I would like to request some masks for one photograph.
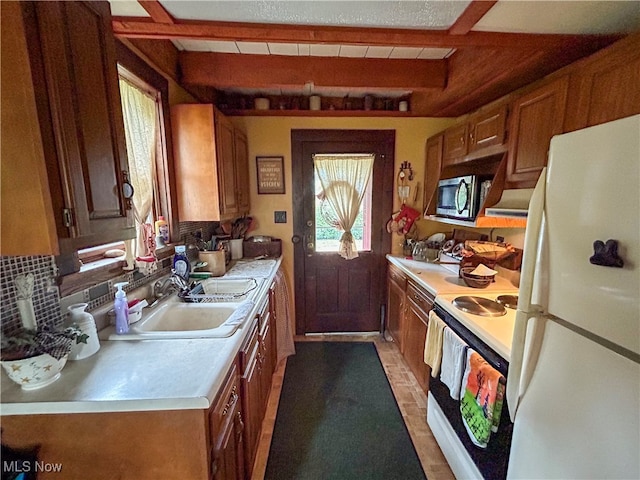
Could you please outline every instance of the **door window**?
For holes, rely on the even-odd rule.
[[[314,155],[315,228],[316,252],[340,252],[340,241],[345,231],[342,220],[349,216],[349,207],[357,211],[351,230],[356,250],[360,252],[371,250],[372,170],[374,155],[370,154],[357,155],[351,154],[336,154],[332,155]],[[337,160],[339,163],[333,162],[329,168],[318,167],[319,162]],[[336,211],[336,202],[340,204],[341,212]],[[323,175],[324,183],[319,176]],[[336,200],[336,193],[340,198]],[[356,202],[361,198],[358,206]],[[349,219],[343,220],[348,223]]]

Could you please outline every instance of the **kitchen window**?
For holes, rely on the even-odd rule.
[[[142,222],[152,226],[161,214],[168,222],[173,236],[177,230],[176,210],[171,201],[172,181],[168,173],[172,168],[172,162],[170,140],[167,136],[169,126],[168,81],[121,43],[116,42],[121,93],[121,98],[125,98],[125,89],[133,89],[153,104],[154,111],[151,129],[154,137],[152,161],[146,167],[141,169],[143,176],[147,176],[147,184],[152,183],[152,199]],[[125,242],[119,242],[118,244],[102,245],[78,251],[78,256],[85,266],[105,263],[104,258],[98,258],[103,251],[125,248]],[[135,190],[134,195],[139,196],[140,188],[135,188],[137,183],[136,173],[139,169],[132,165],[131,153],[127,144],[130,175],[130,180]],[[141,242],[134,241],[126,243],[135,247],[133,257],[145,254],[134,246]]]
[[[128,71],[121,67],[119,70],[121,99],[125,129],[129,170],[130,179],[134,189],[134,194],[132,198],[134,218],[136,227],[136,237],[135,242],[127,241],[127,247],[134,249],[134,256],[147,256],[154,253],[153,243],[154,239],[153,224],[161,212],[158,197],[158,187],[156,170],[157,156],[162,154],[160,136],[159,121],[161,117],[161,109],[159,101],[159,92]]]

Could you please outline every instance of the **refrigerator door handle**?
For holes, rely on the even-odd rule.
[[[531,197],[528,212],[526,229],[523,249],[524,253],[522,261],[519,291],[518,309],[528,313],[532,310],[531,306],[538,253],[540,242],[540,237],[544,215],[545,194],[546,182],[546,166],[541,173]]]
[[[515,422],[515,418],[520,399],[526,389],[526,385],[521,385],[523,379],[525,347],[529,322],[533,318],[539,318],[542,314],[542,309],[541,308],[527,313],[517,309],[514,329],[506,390],[507,403],[511,420]]]

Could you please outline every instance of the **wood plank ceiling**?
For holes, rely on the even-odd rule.
[[[472,0],[448,29],[387,28],[381,27],[255,23],[175,18],[158,0],[139,0],[149,17],[113,16],[113,33],[163,65],[165,70],[202,99],[212,98],[206,90],[251,92],[276,91],[299,93],[322,93],[322,88],[354,97],[369,93],[390,96],[411,95],[411,113],[421,116],[456,116],[461,115],[602,48],[622,37],[619,33],[593,35],[495,32],[472,30],[498,2]],[[193,41],[235,42],[239,45],[272,45],[272,49],[297,46],[333,46],[338,55],[331,56],[250,54],[179,50],[170,41],[180,45]],[[338,53],[346,47],[355,52],[381,47],[389,51],[394,49],[413,58],[370,58]],[[445,53],[440,58],[421,58],[419,54],[433,48]]]

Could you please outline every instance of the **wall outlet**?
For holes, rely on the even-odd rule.
[[[287,218],[286,211],[274,211],[274,223],[287,223]]]

